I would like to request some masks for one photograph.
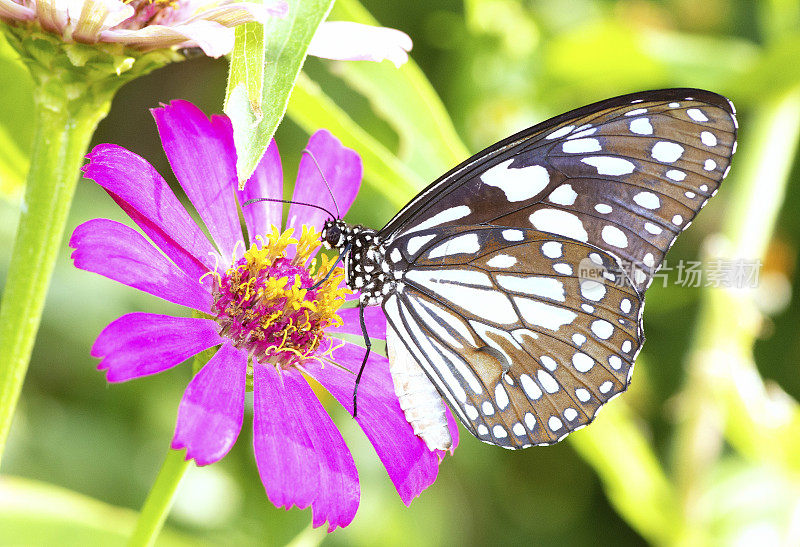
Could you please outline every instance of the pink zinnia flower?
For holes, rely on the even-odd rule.
[[[327,216],[317,209],[291,204],[286,232],[279,233],[282,204],[263,202],[242,208],[248,238],[242,234],[236,205],[254,197],[282,197],[282,167],[274,140],[244,191],[238,191],[231,123],[226,117],[214,116],[210,120],[190,102],[177,101],[153,111],[162,143],[176,177],[211,235],[211,243],[160,175],[141,157],[123,148],[107,144],[97,146],[89,155],[84,175],[101,185],[150,239],[124,224],[104,219],[91,220],[77,227],[70,241],[76,266],[105,276],[174,303],[199,311],[202,319],[131,312],[106,326],[91,349],[110,382],[120,382],[167,370],[206,349],[219,345],[217,352],[191,380],[180,403],[172,448],[187,450],[186,457],[201,466],[218,461],[233,447],[242,426],[245,394],[250,380],[254,394],[254,450],[258,469],[269,499],[277,506],[312,507],[314,527],[328,521],[329,531],[352,522],[361,492],[353,460],[339,432],[310,387],[306,377],[315,379],[350,412],[356,371],[364,355],[363,347],[331,338],[329,334],[360,334],[357,308],[339,309],[346,296],[340,267],[316,290],[305,289],[329,271],[334,261],[322,255],[313,260],[320,242],[316,232]],[[358,422],[373,445],[403,501],[407,504],[435,480],[443,454],[429,451],[405,419],[393,389],[386,357],[371,353],[358,393]],[[360,186],[361,158],[324,130],[312,136],[307,146],[325,174],[342,212],[350,207]],[[331,207],[330,196],[313,161],[307,156],[301,160],[293,199]],[[386,322],[381,310],[367,310],[367,327],[372,337],[385,337]],[[455,448],[458,433],[453,417],[449,416]]]

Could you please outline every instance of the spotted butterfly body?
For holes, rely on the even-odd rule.
[[[322,231],[326,244],[345,252],[346,281],[351,288],[361,292],[360,306],[380,305],[386,315],[390,364],[398,396],[409,420],[431,449],[449,447],[444,410],[437,391],[471,433],[483,441],[512,449],[554,443],[592,421],[601,406],[628,387],[636,357],[644,341],[642,325],[643,294],[678,234],[687,227],[727,174],[736,145],[736,118],[732,103],[720,95],[696,89],[670,89],[626,95],[586,106],[529,128],[482,151],[441,177],[418,195],[380,231],[329,220]]]

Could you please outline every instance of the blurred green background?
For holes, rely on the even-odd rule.
[[[364,6],[381,24],[405,30],[414,40],[413,63],[397,72],[390,64],[340,63],[310,59],[276,138],[283,157],[288,196],[307,131],[325,125],[365,156],[368,176],[348,220],[379,228],[413,192],[468,155],[509,134],[574,107],[622,93],[662,87],[702,87],[728,95],[739,109],[740,147],[723,189],[668,255],[668,262],[733,257],[763,261],[758,289],[680,288],[672,271],[666,288],[657,283],[647,292],[646,339],[629,392],[609,405],[594,424],[555,446],[511,452],[484,445],[465,432],[455,456],[441,464],[439,480],[408,508],[403,506],[365,437],[334,400],[325,401],[353,451],[361,478],[362,501],[353,524],[331,535],[309,529],[310,511],[276,509],[267,501],[254,464],[248,415],[238,443],[222,463],[189,469],[160,544],[280,545],[288,543],[445,545],[501,543],[570,544],[800,544],[800,345],[797,334],[800,307],[793,297],[800,239],[800,175],[795,159],[800,111],[800,3],[786,0],[574,0],[429,0],[425,2],[364,1]],[[71,266],[65,241],[50,292],[0,480],[0,543],[121,543],[152,483],[171,440],[179,398],[191,374],[188,366],[126,384],[108,385],[88,352],[95,337],[108,322],[129,311],[184,313],[168,304]],[[163,68],[122,88],[94,141],[116,143],[138,152],[171,177],[148,109],[175,98],[190,99],[208,113],[220,112],[225,85],[226,62],[199,58]],[[0,154],[24,168],[24,151],[31,134],[24,73],[0,66],[0,89],[6,101],[0,115]],[[125,220],[116,205],[94,184],[80,182],[68,230],[95,216]],[[18,207],[12,175],[0,182],[0,279],[7,267]],[[366,18],[358,3],[338,2],[331,19]],[[400,176],[386,196],[375,188]]]

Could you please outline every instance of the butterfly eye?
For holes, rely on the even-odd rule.
[[[339,225],[334,221],[327,221],[323,228],[321,236],[324,243],[328,248],[333,248],[338,247],[342,238],[342,231]]]

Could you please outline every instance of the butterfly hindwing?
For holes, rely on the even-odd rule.
[[[485,224],[522,228],[533,228],[593,245],[619,257],[629,271],[636,289],[645,290],[669,247],[714,193],[727,173],[735,146],[736,125],[734,109],[726,98],[703,90],[673,89],[618,97],[585,107],[530,128],[477,154],[432,184],[392,219],[380,233],[385,240],[433,227]]]
[[[398,276],[396,287],[382,304],[388,320],[411,355],[417,360],[469,430],[484,441],[510,448],[552,443],[592,420],[599,406],[627,387],[635,357],[643,341],[640,319],[642,299],[614,257],[593,246],[533,230],[485,226],[465,226],[423,230],[396,238],[387,250]]]

